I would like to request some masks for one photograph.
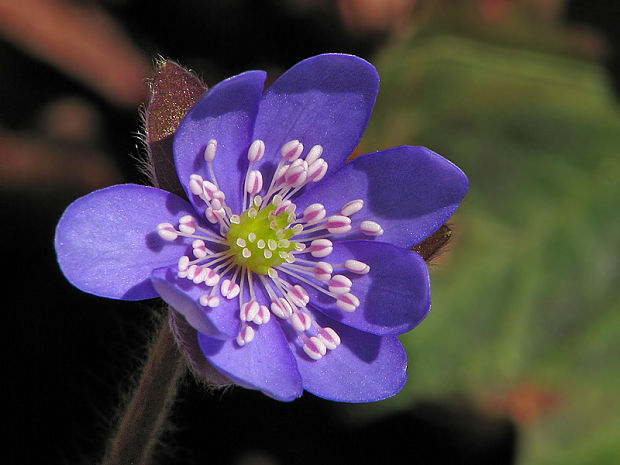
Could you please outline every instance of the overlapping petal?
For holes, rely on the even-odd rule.
[[[269,179],[279,160],[279,151],[286,142],[295,139],[300,140],[308,151],[315,143],[324,147],[323,157],[333,170],[342,165],[358,144],[369,121],[379,88],[379,76],[373,65],[358,57],[340,54],[325,54],[306,59],[289,69],[266,91],[261,100],[252,139],[262,139],[266,145],[265,158],[258,166]]]
[[[232,339],[224,341],[211,338],[203,334],[198,335],[200,347],[210,363],[235,383],[247,388],[261,391],[270,396],[283,401],[290,401],[298,397],[303,393],[302,380],[298,370],[296,361],[279,324],[272,318],[269,322],[260,326],[253,341],[241,347]]]
[[[382,400],[394,395],[402,389],[406,382],[407,357],[404,349],[397,336],[377,336],[342,325],[319,314],[315,314],[319,324],[333,328],[339,335],[342,342],[335,350],[330,351],[318,361],[312,360],[304,354],[293,334],[289,333],[290,346],[296,355],[298,369],[303,381],[304,390],[326,399],[345,402],[372,402]]]
[[[246,155],[251,142],[250,138],[264,85],[265,75],[264,71],[251,71],[230,78],[214,86],[192,109],[185,117],[177,130],[174,140],[174,156],[178,175],[187,195],[198,212],[204,213],[205,204],[194,196],[189,189],[188,184],[190,175],[195,173],[207,178],[208,173],[203,154],[210,139],[216,139],[218,144],[216,162],[212,164],[219,188],[226,193],[226,203],[237,212],[241,207],[243,181],[248,162]]]
[[[333,250],[329,257],[329,262],[343,264],[348,260],[357,260],[368,264],[371,270],[368,274],[358,275],[344,270],[334,271],[334,274],[341,273],[350,278],[353,284],[351,291],[360,301],[360,305],[353,313],[345,312],[337,307],[334,299],[310,286],[305,287],[309,295],[312,306],[318,309],[331,318],[351,327],[367,332],[379,335],[391,335],[402,334],[412,329],[424,319],[430,310],[430,279],[427,266],[422,258],[416,253],[387,243],[368,241],[346,241],[334,243]]]
[[[207,294],[211,291],[202,284],[195,284],[190,280],[178,277],[178,267],[174,265],[169,267],[159,268],[153,271],[151,278],[154,288],[162,298],[177,311],[183,315],[191,326],[200,332],[211,337],[219,339],[233,338],[237,335],[240,326],[239,313],[239,305],[237,300],[220,299],[219,305],[215,308],[204,307],[200,305],[199,300],[202,295]]]
[[[114,186],[96,191],[75,201],[66,209],[56,229],[55,244],[59,264],[67,279],[76,287],[86,292],[103,297],[127,300],[140,300],[159,296],[149,280],[153,269],[176,263],[179,257],[185,253],[188,244],[180,240],[174,243],[166,242],[157,235],[156,226],[164,221],[173,223],[183,216],[194,212],[190,204],[174,195],[155,188],[131,184]]]
[[[353,199],[364,199],[364,209],[354,216],[355,221],[372,220],[380,223],[385,232],[378,240],[408,248],[422,241],[448,220],[459,206],[468,189],[468,179],[458,167],[439,155],[424,147],[403,146],[361,156],[336,171],[296,199],[297,210],[302,211],[308,205],[318,202],[324,205],[329,214],[337,213],[344,204]]]

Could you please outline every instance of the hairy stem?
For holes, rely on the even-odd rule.
[[[162,318],[160,327],[150,350],[140,378],[136,388],[119,420],[118,426],[108,446],[102,465],[148,465],[151,455],[176,394],[178,382],[185,370],[185,364],[175,342],[166,318]]]

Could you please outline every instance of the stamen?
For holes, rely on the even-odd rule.
[[[359,299],[351,293],[346,293],[337,297],[337,306],[344,311],[348,312],[352,312],[356,310],[360,303]]]
[[[292,325],[296,330],[300,332],[307,331],[312,325],[312,318],[308,314],[301,312],[296,312],[291,315],[289,320]]]
[[[331,274],[333,273],[333,269],[332,265],[326,262],[321,261],[317,262],[314,268],[314,274],[315,278],[322,282],[327,283],[331,278]]]
[[[284,145],[281,150],[281,154],[283,159],[289,162],[292,162],[299,158],[299,157],[303,151],[303,145],[297,140],[291,140]]]
[[[217,141],[214,139],[210,139],[205,149],[204,156],[204,158],[207,163],[211,163],[214,159],[216,154],[217,146]]]
[[[261,140],[255,140],[250,146],[248,153],[248,159],[251,164],[255,163],[259,161],[263,158],[265,150],[265,143]]]
[[[269,321],[271,317],[271,313],[268,308],[264,305],[261,305],[257,314],[252,321],[254,323],[258,325],[265,324]]]
[[[322,358],[326,352],[326,347],[319,337],[314,336],[310,338],[304,343],[303,348],[304,352],[311,358],[314,360],[318,360]]]
[[[331,241],[327,239],[316,239],[311,242],[310,246],[306,248],[304,252],[308,252],[314,257],[318,258],[322,258],[328,256],[333,250],[333,245]]]
[[[314,162],[320,158],[323,152],[323,147],[320,145],[314,145],[310,150],[306,156],[305,161],[310,165]]]
[[[217,296],[214,296],[206,294],[200,297],[199,302],[203,307],[207,307],[214,308],[218,306],[219,306],[220,300]]]
[[[162,223],[156,226],[157,231],[159,236],[163,239],[169,241],[173,241],[178,238],[178,234],[173,225],[169,223]]]
[[[326,348],[330,350],[334,350],[342,342],[339,336],[333,329],[329,327],[325,327],[320,329],[317,336],[326,347]]]
[[[322,159],[318,159],[311,164],[308,168],[307,173],[307,178],[309,182],[318,182],[324,177],[327,172],[328,168],[328,163]]]
[[[347,203],[341,208],[340,213],[341,215],[349,217],[362,209],[364,205],[364,201],[361,199],[357,199]]]
[[[251,170],[248,175],[248,180],[246,186],[246,192],[253,196],[254,195],[258,194],[261,190],[263,186],[263,180],[262,173],[257,170]]]
[[[271,312],[280,318],[285,320],[289,318],[292,314],[292,309],[286,298],[281,297],[271,302]]]
[[[351,259],[346,260],[344,266],[347,270],[357,274],[367,274],[370,270],[370,266],[363,262]]]
[[[249,343],[254,339],[255,335],[254,329],[248,325],[244,325],[241,329],[236,339],[237,344],[241,347]]]
[[[351,219],[346,216],[340,215],[333,215],[328,218],[326,224],[326,229],[332,234],[343,234],[349,232],[351,229]]]
[[[344,275],[335,275],[328,281],[328,287],[331,292],[338,295],[348,293],[350,290],[352,285],[352,281]]]
[[[260,309],[260,304],[255,300],[251,300],[241,306],[240,313],[240,317],[241,321],[251,321],[255,318],[258,313]]]
[[[371,236],[378,236],[382,235],[384,231],[381,226],[377,223],[373,221],[363,221],[360,226],[360,229],[363,234]]]

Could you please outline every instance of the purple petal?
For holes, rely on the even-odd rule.
[[[157,293],[151,284],[150,275],[153,269],[175,263],[186,250],[188,245],[179,240],[171,243],[160,238],[156,231],[157,225],[164,222],[176,223],[181,216],[194,213],[189,203],[170,193],[151,187],[129,184],[114,186],[99,190],[78,199],[68,206],[60,220],[56,230],[55,245],[60,267],[67,278],[74,286],[86,292],[104,297],[126,300],[138,300],[156,297]]]
[[[367,241],[334,242],[333,252],[325,260],[331,263],[344,263],[349,259],[361,261],[370,266],[370,273],[363,275],[354,274],[345,270],[335,270],[333,274],[343,274],[353,282],[350,292],[360,300],[360,306],[352,313],[345,312],[335,305],[335,300],[312,287],[301,283],[310,296],[311,305],[320,310],[331,318],[362,331],[380,335],[393,335],[405,333],[417,326],[426,316],[430,309],[430,279],[427,266],[422,258],[417,253],[386,243]]]
[[[379,76],[374,66],[362,59],[351,55],[325,54],[307,59],[295,65],[280,77],[263,95],[254,130],[253,139],[262,139],[266,147],[264,159],[258,166],[264,170],[265,179],[270,179],[275,167],[279,161],[281,147],[288,141],[296,139],[302,142],[307,152],[315,143],[324,147],[323,157],[334,170],[342,165],[358,144],[368,123],[377,95],[379,84]]]
[[[311,360],[303,351],[297,338],[291,340],[291,346],[297,358],[297,365],[303,381],[303,388],[313,394],[329,400],[345,402],[372,402],[382,400],[397,394],[405,385],[407,378],[407,358],[406,353],[397,336],[378,336],[362,332],[339,324],[319,314],[315,314],[320,325],[330,327],[338,333],[342,342],[336,349],[330,351],[320,360]],[[287,335],[292,336],[289,330]]]
[[[214,339],[199,333],[198,337],[201,348],[206,357],[212,365],[235,383],[250,389],[260,390],[269,396],[279,400],[290,401],[302,395],[303,391],[301,378],[296,365],[296,361],[291,351],[279,324],[272,318],[268,323],[261,325],[255,330],[255,339],[241,348],[234,340],[223,341]]]
[[[186,278],[179,278],[177,272],[178,268],[176,264],[169,267],[156,269],[151,276],[152,283],[158,293],[168,304],[185,317],[188,323],[198,331],[214,338],[222,339],[235,338],[240,328],[239,311],[239,305],[237,299],[229,300],[221,297],[219,306],[214,308],[202,307],[199,302],[201,296],[210,292],[211,288],[207,288],[204,283],[196,284]]]
[[[344,204],[355,199],[363,199],[365,203],[363,209],[352,217],[354,225],[366,219],[381,223],[384,233],[378,240],[409,248],[425,239],[449,219],[458,207],[468,189],[468,179],[460,169],[446,159],[424,147],[403,146],[360,156],[320,182],[295,200],[298,212],[314,202],[323,203],[329,215],[337,213]],[[358,233],[348,235],[347,239],[365,237]]]
[[[217,139],[217,153],[213,165],[219,188],[225,192],[227,204],[238,213],[241,207],[242,183],[247,167],[247,151],[251,142],[250,138],[264,85],[265,73],[261,71],[249,71],[221,82],[211,89],[190,111],[180,124],[175,137],[173,146],[178,176],[188,196],[198,211],[204,213],[205,204],[190,192],[188,185],[190,175],[195,173],[210,181],[204,155],[204,151],[210,139]]]

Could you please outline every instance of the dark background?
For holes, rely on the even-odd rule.
[[[145,182],[134,161],[140,154],[138,109],[148,96],[144,80],[151,73],[153,56],[169,57],[196,71],[208,84],[248,69],[266,69],[272,78],[307,56],[333,51],[356,54],[372,61],[377,57],[383,80],[378,106],[384,94],[388,100],[376,113],[377,122],[361,145],[369,149],[407,143],[446,147],[450,157],[474,179],[489,184],[488,163],[470,157],[467,146],[451,145],[449,131],[421,131],[417,139],[405,129],[387,134],[381,128],[395,123],[403,111],[430,120],[444,121],[433,111],[446,105],[440,91],[422,87],[426,101],[416,101],[411,111],[389,104],[399,97],[397,78],[418,44],[436,37],[462,38],[484,44],[576,60],[601,70],[612,109],[610,114],[617,118],[616,97],[620,88],[617,1],[501,1],[449,2],[437,1],[254,1],[248,0],[151,2],[138,0],[1,2],[0,8],[0,203],[3,219],[2,241],[5,272],[5,366],[8,389],[5,424],[9,427],[8,463],[89,464],[99,461],[119,405],[139,371],[160,302],[125,303],[96,298],[72,288],[58,270],[52,245],[55,224],[66,206],[77,197],[99,187],[122,182]],[[389,463],[396,460],[414,463],[469,464],[552,463],[561,459],[561,442],[572,436],[561,428],[564,410],[576,407],[565,380],[540,385],[537,376],[507,381],[495,390],[484,377],[452,384],[450,351],[426,372],[415,367],[434,347],[407,343],[411,363],[408,391],[392,402],[350,408],[307,395],[291,404],[276,402],[260,394],[239,388],[213,394],[186,376],[155,457],[161,464],[205,464]],[[620,451],[606,442],[608,424],[601,424],[591,441],[579,449],[578,463],[602,463],[620,457]],[[484,256],[466,238],[460,243],[457,236],[454,255],[433,267],[439,282],[433,293],[447,289],[459,257]],[[519,286],[506,285],[506,299],[518,300]],[[476,128],[478,137],[485,140],[491,127],[487,122]],[[467,352],[475,336],[462,338],[458,352]],[[462,211],[463,234],[476,234]],[[540,370],[548,374],[564,362],[556,360]],[[492,176],[512,171],[498,161]],[[617,356],[616,345],[599,356],[606,360]],[[544,433],[530,445],[528,429]],[[529,186],[516,185],[512,196],[516,198]],[[453,326],[443,342],[455,343]],[[477,108],[476,100],[452,104]],[[437,299],[433,312],[448,310]],[[475,194],[469,205],[472,216],[477,204]],[[517,127],[529,139],[528,125]],[[466,79],[454,76],[456,88]],[[617,247],[606,250],[613,257]]]

